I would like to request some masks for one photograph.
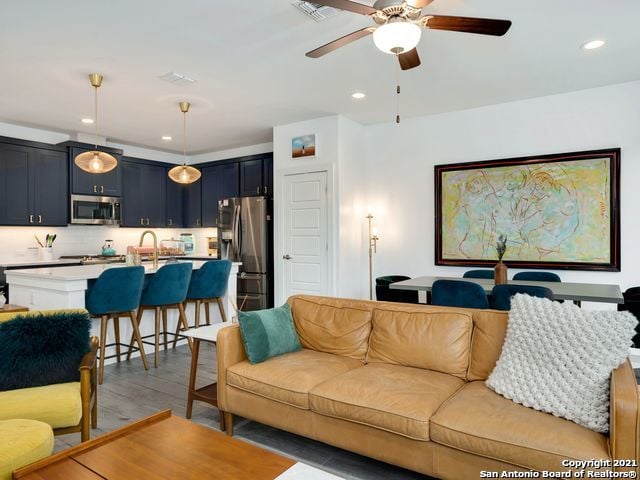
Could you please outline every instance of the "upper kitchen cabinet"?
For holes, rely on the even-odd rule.
[[[263,186],[263,162],[260,158],[255,160],[244,161],[240,163],[240,196],[255,196],[262,195]]]
[[[217,226],[218,201],[227,198],[239,197],[239,187],[240,165],[236,162],[232,162],[203,168],[202,173],[202,222],[205,227]]]
[[[121,225],[127,227],[164,227],[166,223],[166,168],[162,165],[155,165],[144,162],[139,162],[123,158],[121,162],[122,180],[122,218]]]
[[[30,164],[30,179],[33,189],[30,193],[34,219],[38,224],[52,226],[57,225],[62,226],[68,224],[69,214],[68,179],[67,156],[66,152],[41,149],[35,149],[35,157]]]
[[[201,203],[202,193],[202,179],[184,186],[184,209],[183,226],[189,228],[202,226],[202,207]]]
[[[72,182],[71,193],[83,195],[97,195],[121,197],[121,184],[122,168],[120,164],[120,154],[111,149],[101,147],[99,148],[115,156],[118,161],[118,166],[110,172],[99,174],[86,172],[75,165],[74,158],[79,154],[87,151],[91,151],[91,149],[76,147],[69,148],[70,154],[71,182]]]
[[[168,177],[168,172],[171,168],[165,168],[166,198],[166,227],[184,227],[184,204],[185,186],[175,182]]]
[[[45,225],[49,226],[66,225],[68,221],[68,176],[66,152],[5,143],[0,143],[0,225]]]
[[[253,156],[240,161],[240,196],[272,196],[273,172],[273,159],[272,154],[264,154],[256,158]]]
[[[272,155],[269,157],[263,159],[263,190],[262,194],[265,196],[272,197],[273,195],[273,159]]]

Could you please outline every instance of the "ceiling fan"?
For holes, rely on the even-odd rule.
[[[314,3],[368,16],[378,25],[364,28],[349,34],[306,53],[307,57],[318,58],[348,44],[371,34],[378,49],[386,53],[397,55],[403,71],[419,66],[421,62],[416,47],[420,39],[422,28],[463,32],[496,36],[503,36],[509,29],[512,21],[504,20],[422,14],[422,10],[434,0],[377,0],[373,7],[348,0],[313,0]]]

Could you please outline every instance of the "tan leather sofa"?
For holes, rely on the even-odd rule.
[[[480,478],[481,471],[546,470],[564,472],[573,470],[562,461],[600,459],[639,460],[640,419],[638,415],[638,391],[633,371],[628,361],[614,372],[611,379],[611,432],[609,436],[594,432],[572,422],[518,405],[491,391],[484,383],[499,357],[507,326],[507,314],[503,312],[350,300],[307,296],[294,296],[289,299],[295,324],[303,347],[301,351],[272,358],[260,364],[250,365],[246,358],[239,329],[235,326],[221,330],[217,338],[218,370],[218,402],[229,434],[233,434],[233,415],[237,415],[438,478],[458,480]]]

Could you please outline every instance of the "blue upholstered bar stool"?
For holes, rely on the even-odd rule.
[[[216,301],[223,322],[227,321],[223,305],[222,300],[227,290],[229,276],[232,264],[230,260],[213,260],[205,262],[198,270],[193,270],[185,303],[195,302],[195,326],[197,329],[200,325],[200,314],[202,305],[204,304],[205,312],[206,324],[210,326],[210,302]],[[175,348],[180,330],[180,323],[177,327],[173,345]]]
[[[87,291],[85,295],[85,307],[93,317],[99,317],[101,322],[99,369],[99,383],[103,384],[106,341],[108,320],[113,317],[114,325],[116,355],[117,361],[120,362],[121,351],[119,323],[120,316],[128,316],[131,322],[133,333],[132,337],[138,344],[145,371],[147,366],[142,340],[140,335],[138,321],[133,313],[139,307],[144,280],[144,266],[133,266],[132,267],[110,268],[104,271]]]
[[[544,287],[523,285],[501,284],[493,287],[491,297],[491,308],[498,310],[510,310],[511,306],[511,298],[518,293],[523,293],[534,297],[547,298],[551,300],[554,300],[553,292],[548,288]]]
[[[457,280],[436,280],[432,286],[432,305],[485,309],[489,307],[489,302],[484,288],[478,284],[472,282]]]
[[[164,343],[165,351],[167,347],[167,309],[172,308],[177,308],[179,312],[178,324],[182,323],[183,327],[188,330],[188,326],[183,303],[185,301],[191,277],[193,267],[191,262],[179,262],[165,265],[158,269],[155,274],[148,276],[145,281],[136,318],[139,323],[144,311],[153,309],[155,313],[155,343],[154,367],[158,365],[160,326],[160,319],[162,313]],[[134,338],[132,336],[129,347],[133,347]],[[127,357],[130,358],[131,348]]]
[[[555,282],[561,282],[560,276],[552,272],[538,271],[533,271],[529,272],[519,272],[514,275],[513,280],[528,281]]]
[[[493,279],[495,276],[495,271],[491,269],[479,269],[475,270],[471,270],[467,271],[463,274],[463,278],[476,278]]]

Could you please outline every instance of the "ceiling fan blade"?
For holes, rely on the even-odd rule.
[[[416,48],[415,48],[407,52],[400,54],[398,57],[400,65],[402,70],[408,70],[416,67],[421,64],[420,58]]]
[[[427,6],[435,0],[408,0],[407,3],[412,6],[416,8],[423,8]]]
[[[426,27],[430,29],[454,31],[471,33],[498,36],[502,36],[508,31],[511,26],[512,22],[508,20],[503,20],[463,17],[434,15],[430,15],[422,18],[427,18]]]
[[[370,6],[362,4],[348,0],[321,0],[315,1],[312,2],[317,4],[331,7],[364,15],[371,15],[376,14],[377,10]]]
[[[371,34],[376,29],[372,27],[366,27],[362,29],[351,33],[306,53],[306,56],[312,58],[318,58],[348,44],[366,36]]]

